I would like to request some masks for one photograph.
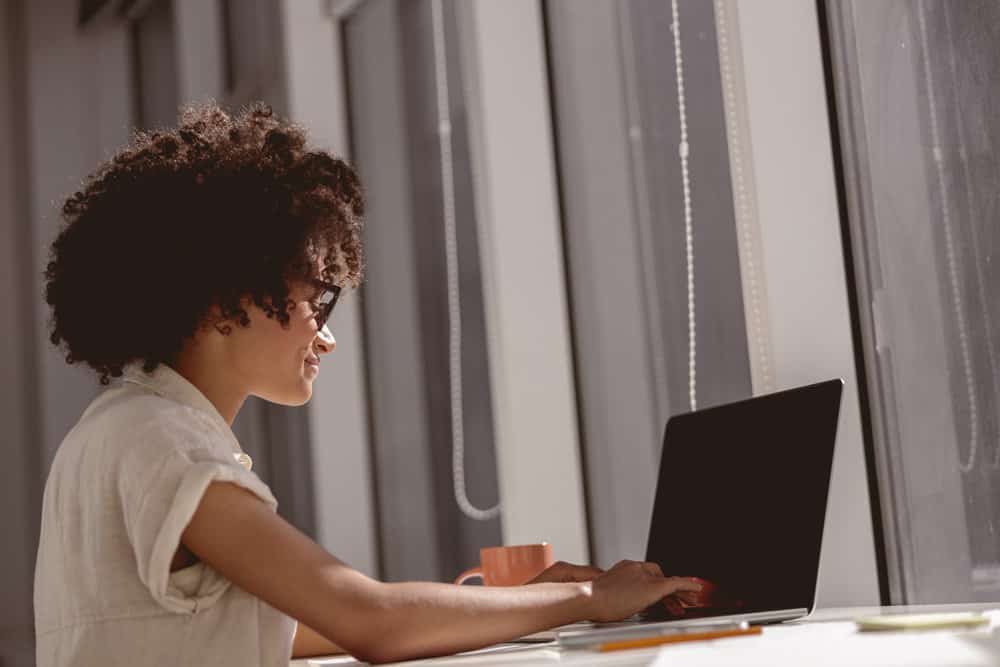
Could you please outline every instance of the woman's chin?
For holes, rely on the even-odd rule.
[[[304,377],[295,384],[294,389],[289,389],[282,391],[267,392],[266,394],[258,394],[259,397],[272,403],[292,407],[300,406],[305,404],[311,399],[312,393],[312,381]]]
[[[300,384],[299,390],[296,394],[286,405],[293,406],[300,406],[308,403],[312,396],[313,391],[312,382],[313,381],[304,379]]]

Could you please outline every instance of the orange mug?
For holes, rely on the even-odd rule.
[[[480,549],[481,565],[463,572],[454,582],[459,585],[471,578],[480,577],[486,586],[513,586],[525,584],[550,566],[554,564],[553,546],[549,543],[490,547]]]

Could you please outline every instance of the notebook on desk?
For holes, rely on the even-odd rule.
[[[658,563],[666,575],[696,576],[713,583],[715,589],[709,607],[685,609],[682,617],[672,616],[661,602],[634,618],[614,625],[657,623],[673,625],[703,624],[707,621],[765,623],[804,617],[814,609],[821,547],[843,385],[843,380],[836,379],[672,417],[666,426],[645,560]],[[584,626],[576,624],[563,630],[577,632]]]

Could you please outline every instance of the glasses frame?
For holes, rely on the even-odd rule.
[[[319,295],[321,299],[328,294],[332,295],[327,302],[319,302],[318,306],[314,307],[314,318],[318,329],[322,329],[326,325],[339,298],[342,290],[340,286],[319,281],[315,285],[325,291]]]

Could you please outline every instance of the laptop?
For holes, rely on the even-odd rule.
[[[715,604],[701,609],[688,608],[681,617],[672,616],[661,601],[627,623],[656,622],[680,626],[740,622],[759,624],[806,617],[815,607],[820,554],[843,386],[842,379],[835,379],[672,417],[666,424],[657,486],[645,560],[659,564],[666,576],[698,576],[716,585]],[[580,624],[564,628],[568,632],[581,630]]]

